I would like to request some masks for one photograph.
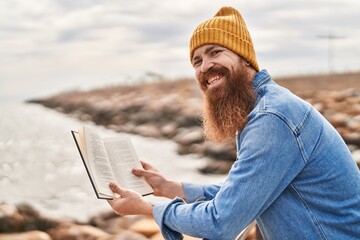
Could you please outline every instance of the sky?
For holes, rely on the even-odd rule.
[[[131,84],[156,78],[173,79],[184,77],[193,77],[194,73],[190,63],[188,45],[192,32],[199,23],[213,16],[224,5],[232,6],[239,10],[245,20],[253,40],[260,68],[265,68],[274,76],[281,76],[333,72],[360,71],[360,0],[300,0],[296,1],[276,0],[176,0],[139,0],[135,1],[115,0],[2,0],[0,4],[0,99],[14,99],[44,96],[62,91],[107,86],[122,83]],[[336,37],[329,41],[328,36]]]

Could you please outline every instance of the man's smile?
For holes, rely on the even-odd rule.
[[[216,75],[214,76],[210,77],[212,78],[207,79],[206,83],[209,85],[212,85],[213,84],[222,78],[222,76],[220,75]]]
[[[216,67],[209,70],[201,76],[201,83],[203,91],[209,90],[210,89],[214,89],[220,86],[225,80],[226,82],[227,70],[227,69],[223,67]]]

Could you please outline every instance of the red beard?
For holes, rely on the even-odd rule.
[[[256,100],[256,96],[252,86],[251,76],[248,73],[241,69],[230,76],[229,71],[223,67],[213,67],[210,74],[218,73],[220,74],[224,74],[227,82],[216,88],[205,91],[204,97],[203,116],[203,126],[206,139],[209,140],[220,143],[226,143],[233,140],[237,131],[240,132],[244,127],[247,122],[247,117],[253,108]],[[202,78],[206,77],[207,73]]]

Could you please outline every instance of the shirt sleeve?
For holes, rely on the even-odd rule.
[[[221,184],[204,184],[184,183],[186,182],[182,183],[182,184],[186,199],[186,203],[190,203],[202,200],[209,200],[213,199],[218,192],[221,186]]]
[[[156,221],[162,230],[165,239],[180,239],[181,233],[196,237],[208,239],[233,239],[249,224],[271,205],[274,201],[301,170],[304,164],[296,136],[289,125],[276,115],[267,113],[258,113],[246,126],[237,140],[239,144],[237,160],[233,165],[226,180],[212,200],[187,203],[179,199],[175,199],[169,203],[155,204],[153,213]]]

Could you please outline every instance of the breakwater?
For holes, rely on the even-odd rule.
[[[178,144],[177,151],[180,154],[196,153],[198,156],[209,158],[209,164],[199,170],[204,173],[226,173],[236,157],[235,144],[231,143],[224,145],[215,144],[205,141],[201,125],[201,115],[202,97],[194,79],[183,79],[175,81],[166,81],[142,84],[134,86],[115,86],[83,92],[76,91],[63,93],[43,99],[34,100],[30,102],[35,102],[69,115],[84,121],[90,121],[118,132],[124,132],[157,138],[165,138],[170,139]],[[277,80],[279,84],[285,86],[299,96],[312,104],[338,131],[348,145],[353,154],[355,160],[359,166],[360,164],[360,73],[346,74],[287,78]]]

